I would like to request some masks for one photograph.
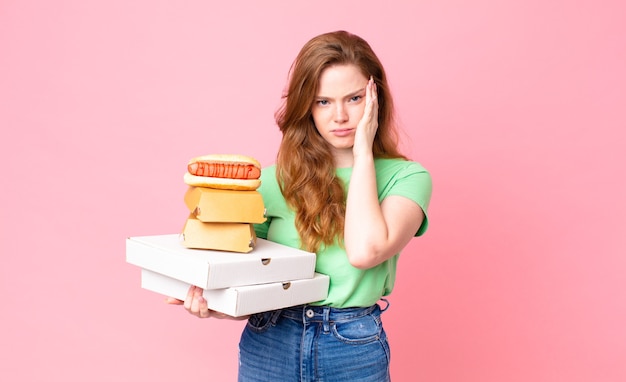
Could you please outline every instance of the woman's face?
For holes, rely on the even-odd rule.
[[[368,80],[355,65],[336,65],[326,68],[322,73],[319,80],[318,92],[311,109],[313,119],[316,127],[321,136],[334,148],[335,154],[350,151],[354,143],[354,138],[357,125],[364,113],[365,101],[365,91]]]

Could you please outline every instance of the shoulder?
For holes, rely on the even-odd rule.
[[[375,161],[377,184],[381,199],[390,195],[398,195],[406,197],[418,203],[426,211],[429,204],[432,191],[432,181],[430,173],[418,162],[401,159],[381,159]]]
[[[377,184],[379,191],[379,197],[381,200],[388,196],[395,195],[407,198],[418,204],[422,209],[424,213],[424,220],[415,236],[420,236],[427,230],[429,223],[428,210],[431,198],[432,190],[432,180],[430,174],[420,163],[408,160],[400,159],[376,159],[375,164],[376,170]]]
[[[420,174],[424,177],[430,178],[429,172],[419,163],[414,161],[397,158],[377,158],[375,161],[375,165],[377,176],[382,176],[383,178],[394,177],[399,177]]]

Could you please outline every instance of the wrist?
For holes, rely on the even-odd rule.
[[[369,163],[373,163],[374,159],[374,156],[372,151],[370,150],[366,150],[368,151],[363,151],[361,152],[357,151],[353,153],[354,163],[365,163],[365,164]]]

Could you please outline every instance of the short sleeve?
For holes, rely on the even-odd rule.
[[[381,200],[390,195],[396,195],[405,197],[417,203],[423,210],[425,217],[415,236],[420,236],[426,232],[429,223],[428,212],[432,191],[432,179],[430,173],[418,163],[409,161],[405,161],[395,168],[392,168],[381,171],[383,173],[387,172],[387,183],[382,187]]]

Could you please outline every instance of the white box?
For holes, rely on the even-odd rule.
[[[327,297],[329,282],[329,276],[315,273],[313,278],[307,279],[293,280],[289,282],[281,282],[225,288],[221,289],[204,290],[203,295],[207,301],[209,309],[221,312],[234,317],[241,316],[303,304],[319,301]],[[141,286],[145,289],[182,300],[186,298],[190,284],[149,270],[142,269],[141,276]]]
[[[205,289],[216,289],[246,285],[280,282],[302,279],[314,278],[316,253],[300,250],[259,238],[254,249],[247,253],[240,253],[212,250],[187,248],[182,244],[178,234],[130,237],[126,241],[126,262]]]

